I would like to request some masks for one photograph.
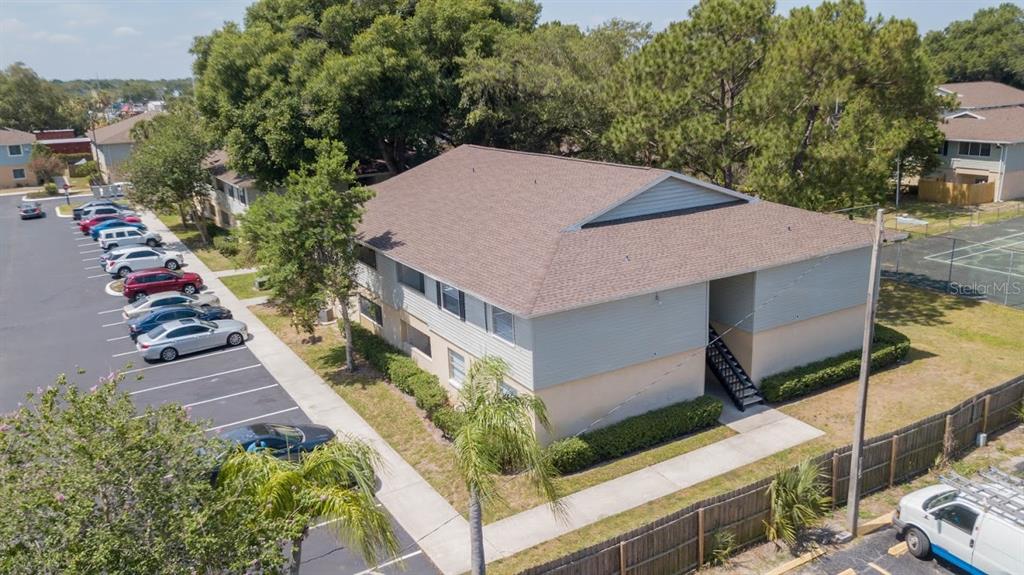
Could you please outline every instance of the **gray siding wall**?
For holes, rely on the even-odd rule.
[[[533,380],[533,333],[531,320],[515,317],[515,334],[516,344],[512,345],[496,337],[487,330],[487,303],[465,293],[466,322],[445,310],[438,308],[436,298],[436,281],[424,273],[424,295],[398,282],[396,262],[378,252],[376,271],[361,263],[357,263],[357,282],[379,296],[383,302],[397,309],[403,309],[428,325],[431,331],[478,358],[487,355],[499,356],[510,365],[510,377],[525,386],[531,387]]]
[[[666,212],[700,207],[734,201],[737,199],[715,191],[702,188],[690,183],[673,178],[668,178],[618,206],[592,219],[589,223],[595,223]]]
[[[865,304],[870,260],[870,248],[864,248],[755,272],[755,297],[754,332],[761,331],[855,306]]]
[[[717,280],[710,282],[709,293],[709,317],[713,321],[732,326],[736,326],[746,331],[753,331],[754,316],[746,317],[754,310],[755,300],[755,273],[748,273]]]
[[[702,283],[657,293],[640,296],[539,317],[533,319],[534,365],[534,389],[539,389],[675,354],[706,345],[707,336],[707,283]]]

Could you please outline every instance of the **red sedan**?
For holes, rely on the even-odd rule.
[[[174,271],[158,268],[130,273],[125,279],[123,293],[129,301],[134,301],[144,295],[167,291],[177,291],[187,294],[194,294],[205,286],[200,275],[190,272]]]
[[[87,235],[91,232],[91,227],[105,221],[116,219],[126,222],[137,223],[141,222],[141,218],[134,216],[129,216],[121,217],[114,215],[101,215],[79,223],[79,228],[83,235]]]

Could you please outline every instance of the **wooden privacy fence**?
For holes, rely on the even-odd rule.
[[[656,575],[689,573],[697,569],[710,558],[717,532],[726,531],[733,533],[736,549],[764,540],[764,522],[771,512],[767,489],[773,478],[768,477],[737,490],[698,502],[636,529],[542,565],[523,570],[520,575]],[[940,456],[954,458],[973,447],[978,433],[994,434],[1012,427],[1017,422],[1015,409],[1024,400],[1024,375],[985,391],[947,411],[924,419],[898,430],[866,440],[863,451],[861,491],[866,494],[885,489],[927,472]],[[851,466],[851,445],[820,455],[812,460],[821,470],[823,483],[830,488],[834,508],[845,504]]]
[[[920,200],[959,205],[973,205],[993,202],[995,194],[995,182],[976,184],[958,183],[928,180],[920,180],[918,188],[918,196]]]

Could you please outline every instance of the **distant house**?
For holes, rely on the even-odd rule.
[[[602,426],[639,413],[704,394],[707,385],[722,386],[741,406],[758,399],[756,385],[766,376],[861,347],[871,236],[868,226],[754,198],[671,171],[464,145],[376,185],[360,226],[359,296],[353,300],[361,324],[402,349],[455,392],[475,360],[487,354],[503,358],[511,368],[503,387],[510,393],[535,394],[545,401],[557,437],[573,434],[600,420]]]
[[[90,138],[82,136],[76,136],[73,129],[56,129],[54,130],[45,130],[33,132],[37,141],[50,149],[53,153],[60,154],[92,154],[92,148]]]
[[[210,200],[206,208],[207,216],[211,218],[221,227],[230,228],[238,225],[238,216],[246,212],[249,206],[261,193],[253,178],[229,168],[227,151],[217,149],[206,158],[205,165],[211,176]]]
[[[133,127],[143,120],[148,120],[157,116],[160,112],[145,112],[103,127],[97,128],[91,132],[93,154],[104,178],[107,183],[123,179],[118,167],[130,156],[134,143],[131,133]]]
[[[0,128],[0,188],[6,188],[37,185],[38,181],[36,175],[29,166],[33,146],[36,139],[34,134],[27,132],[6,128]]]
[[[939,93],[956,97],[959,105],[945,114],[939,126],[946,138],[939,152],[942,162],[940,169],[920,179],[919,196],[926,200],[960,204],[975,204],[1024,198],[1024,91],[999,83],[986,81],[945,84],[938,87]]]

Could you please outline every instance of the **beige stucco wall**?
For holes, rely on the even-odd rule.
[[[647,411],[702,395],[704,391],[704,349],[698,348],[673,355],[545,388],[537,392],[546,405],[553,429],[551,437],[544,437],[545,441],[568,436],[580,431],[598,419],[608,416],[594,427],[601,427]],[[610,415],[607,412],[640,391],[644,392]]]
[[[1002,193],[1001,200],[1015,200],[1024,199],[1024,169],[1018,171],[1008,172],[1004,177],[1001,190]]]
[[[38,185],[38,180],[34,171],[30,169],[27,164],[20,165],[6,165],[0,166],[0,188],[11,188],[25,186],[34,186]],[[17,168],[25,169],[26,175],[25,179],[14,179],[13,172]]]

